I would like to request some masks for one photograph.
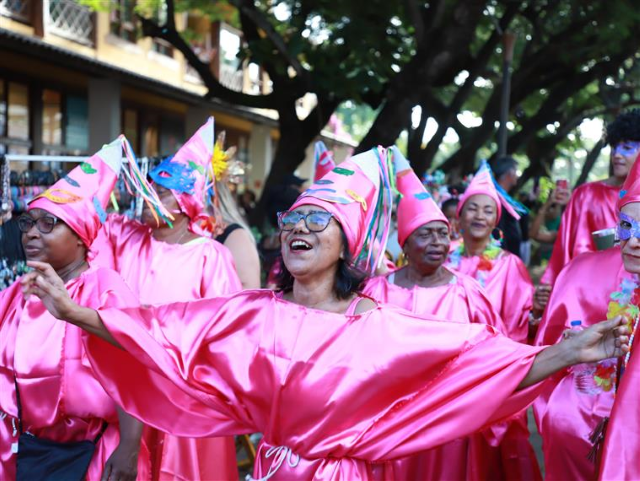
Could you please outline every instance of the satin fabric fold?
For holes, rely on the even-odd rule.
[[[509,442],[512,438],[528,440],[528,429],[523,433],[519,431],[520,422],[496,425],[481,433],[477,433],[465,438],[455,440],[444,445],[405,459],[394,461],[392,465],[382,470],[384,479],[413,479],[444,480],[463,479],[469,480],[530,479],[541,479],[534,455],[527,443],[518,442],[524,449],[524,453],[516,451],[515,464],[523,460],[523,469],[511,469],[513,452],[503,458],[501,454],[501,444],[510,432]],[[381,276],[368,280],[363,292],[379,301],[403,308],[420,316],[436,316],[442,319],[449,319],[490,325],[506,334],[506,328],[478,283],[473,279],[463,274],[455,273],[454,281],[444,286],[425,288],[417,286],[409,289],[393,284],[388,277]]]
[[[86,335],[87,350],[103,386],[127,411],[152,426],[180,436],[206,436],[258,432],[265,434],[254,469],[254,477],[351,480],[368,478],[371,466],[444,444],[508,418],[526,408],[540,390],[541,384],[515,392],[540,349],[510,341],[488,326],[438,320],[427,320],[390,306],[378,307],[361,315],[347,316],[310,309],[279,299],[272,291],[245,291],[230,297],[173,304],[146,309],[99,309],[101,320],[125,350],[120,350],[93,336]]]
[[[0,479],[16,479],[16,455],[12,453],[11,446],[18,441],[19,432],[14,433],[17,411],[14,377],[16,375],[21,395],[24,429],[39,437],[60,442],[93,440],[99,432],[105,419],[110,425],[97,445],[87,476],[89,480],[100,480],[105,462],[119,443],[118,418],[115,404],[96,379],[85,355],[82,339],[82,332],[79,328],[54,318],[35,296],[25,302],[19,281],[0,293],[0,411],[8,415],[0,421]],[[94,309],[137,306],[139,302],[117,273],[107,269],[91,269],[65,284],[74,302]],[[146,446],[142,445],[140,453],[138,468],[139,479],[147,479],[149,461]]]
[[[500,316],[506,328],[508,337],[518,342],[526,343],[528,336],[528,317],[533,305],[533,284],[525,266],[518,257],[502,249],[502,253],[492,261],[490,270],[486,270],[485,261],[479,256],[460,256],[459,265],[453,265],[450,258],[446,265],[449,269],[477,279],[483,274],[483,287],[487,296]]]
[[[616,226],[618,213],[616,205],[621,191],[621,186],[611,186],[602,181],[585,184],[577,188],[573,193],[564,211],[549,263],[540,281],[543,284],[553,285],[563,268],[574,258],[583,252],[593,252],[597,250],[592,238],[592,232]]]
[[[546,479],[550,481],[570,479],[595,479],[595,464],[586,458],[592,447],[589,436],[603,418],[609,415],[614,399],[613,391],[596,394],[586,394],[577,390],[574,376],[570,370],[563,370],[552,378],[533,405],[538,429],[543,439]],[[611,293],[617,291],[623,279],[630,279],[631,275],[624,270],[620,249],[613,248],[605,251],[581,254],[571,261],[558,277],[536,337],[536,345],[554,344],[562,340],[562,333],[570,327],[570,321],[580,320],[585,328],[607,318],[607,311]]]
[[[105,265],[118,271],[140,298],[141,303],[148,305],[213,297],[236,292],[242,289],[230,252],[221,244],[211,239],[189,244],[170,244],[155,240],[149,227],[122,216],[111,214],[91,249],[97,253],[92,264]],[[152,449],[152,472],[154,480],[167,478],[182,480],[200,479],[229,481],[238,478],[234,438],[191,439],[176,437],[152,432],[146,427],[144,437]]]
[[[622,377],[613,407],[605,438],[605,443],[600,470],[599,479],[603,481],[632,480],[640,479],[640,406],[638,393],[640,386],[640,356],[636,347],[635,352],[632,352],[629,363]]]

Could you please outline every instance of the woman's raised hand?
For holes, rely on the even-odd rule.
[[[50,264],[36,261],[28,261],[27,265],[35,270],[24,275],[20,280],[24,297],[27,299],[32,295],[38,297],[53,316],[59,319],[65,319],[73,310],[77,305],[70,297],[64,283],[55,271]]]
[[[582,331],[577,332],[573,331],[565,331],[565,338],[567,342],[572,343],[575,350],[576,358],[577,363],[597,362],[605,359],[622,356],[629,351],[629,331],[624,320],[620,316],[612,320],[599,322]]]

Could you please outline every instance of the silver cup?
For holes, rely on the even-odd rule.
[[[592,237],[598,251],[606,250],[614,246],[616,241],[616,229],[612,228],[604,229],[592,232]]]

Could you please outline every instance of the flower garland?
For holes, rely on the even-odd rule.
[[[640,318],[640,284],[634,275],[634,279],[624,279],[621,283],[620,290],[612,293],[610,297],[611,301],[609,302],[607,314],[607,319],[611,319],[620,316],[626,321],[627,327],[631,333],[629,341],[629,351],[624,358],[622,369],[625,370],[629,361],[634,340]]]
[[[492,270],[494,261],[502,254],[501,241],[492,238],[488,245],[479,257],[478,268],[475,275],[475,279],[480,283],[483,288],[486,287],[486,282],[490,272]],[[464,241],[461,241],[459,245],[449,254],[448,266],[453,269],[457,269],[460,267],[461,259],[464,255],[465,251]]]

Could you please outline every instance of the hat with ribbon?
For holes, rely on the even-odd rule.
[[[622,186],[617,203],[618,210],[621,210],[623,206],[629,204],[629,203],[640,202],[640,153],[636,158],[636,159]]]
[[[107,215],[105,210],[111,194],[121,170],[124,151],[124,138],[120,137],[83,162],[41,194],[34,198],[28,205],[28,210],[39,209],[45,210],[65,222],[80,238],[86,246],[90,247]]]
[[[208,235],[200,228],[200,223],[207,220],[208,216],[205,210],[206,201],[209,184],[207,170],[211,168],[211,163],[214,152],[214,120],[211,116],[206,123],[182,146],[174,156],[165,159],[148,174],[155,183],[171,190],[182,212],[190,218],[189,230],[200,235]]]
[[[314,155],[315,161],[314,182],[320,179],[337,166],[333,158],[333,153],[327,149],[326,145],[321,141],[315,142]]]
[[[499,221],[502,214],[503,206],[508,213],[516,219],[520,219],[521,214],[527,213],[528,209],[511,197],[502,187],[498,185],[494,178],[490,167],[486,160],[483,160],[480,167],[468,186],[464,193],[460,198],[457,209],[457,215],[459,216],[466,201],[471,197],[475,195],[487,195],[495,202],[497,209],[497,217],[496,222]]]
[[[314,205],[322,208],[331,213],[340,224],[346,236],[349,250],[352,256],[354,265],[372,274],[383,259],[390,228],[391,214],[395,189],[395,182],[393,166],[389,161],[386,148],[378,147],[348,159],[319,179],[300,195],[291,209],[304,205]]]
[[[434,221],[441,221],[450,227],[449,222],[435,202],[411,167],[409,163],[396,146],[392,146],[389,150],[392,157],[396,172],[396,184],[401,197],[399,201],[397,210],[398,240],[400,246],[404,246],[407,239],[415,230],[424,225]]]

